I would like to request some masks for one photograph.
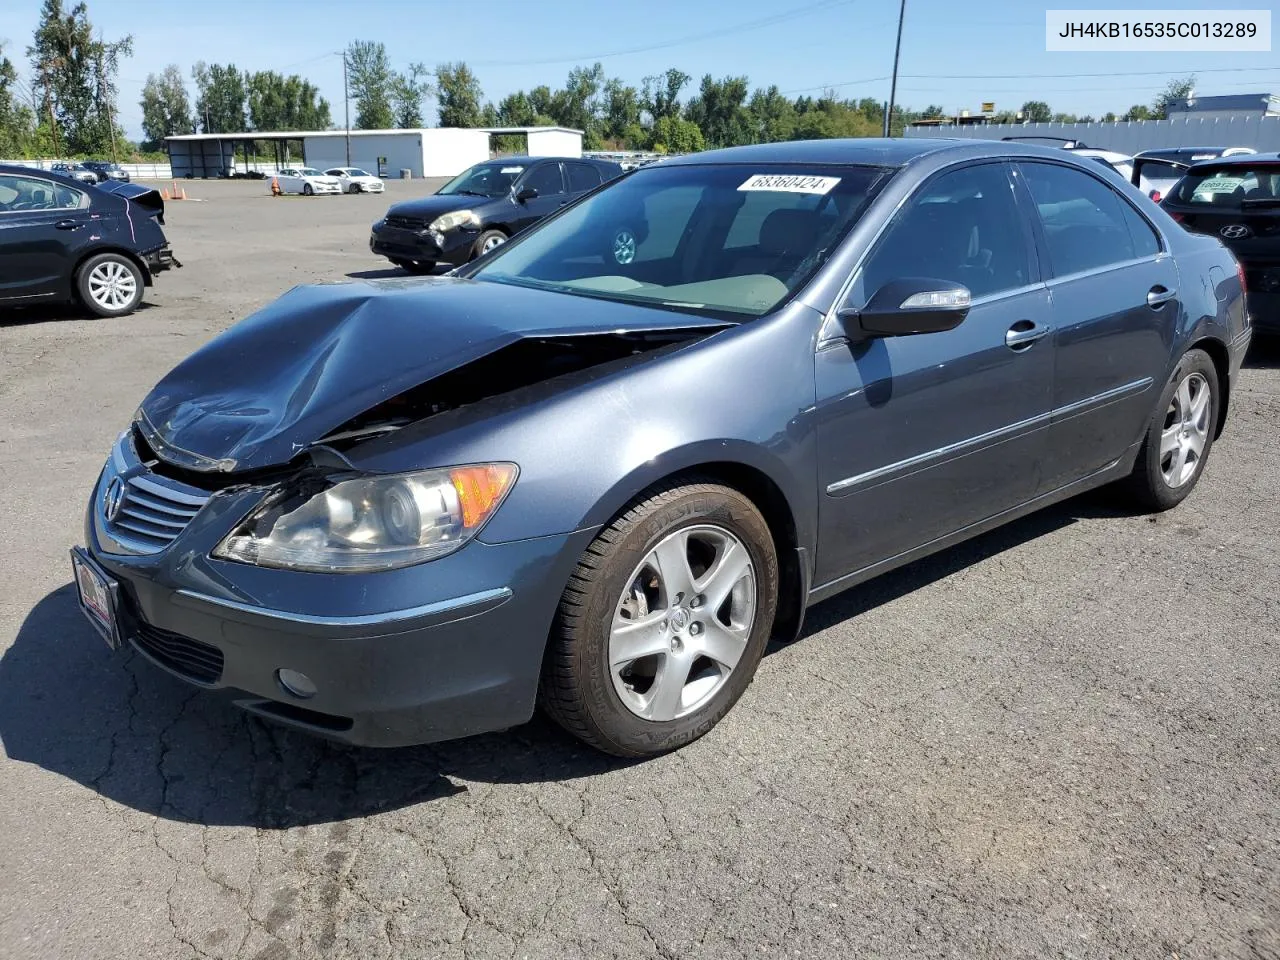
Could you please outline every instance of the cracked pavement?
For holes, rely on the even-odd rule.
[[[391,752],[342,749],[264,724],[126,654],[112,655],[80,617],[70,580],[67,548],[79,540],[83,503],[111,442],[150,385],[180,357],[296,282],[385,269],[367,250],[367,225],[395,198],[425,192],[422,183],[389,182],[389,196],[270,200],[262,183],[189,183],[200,203],[171,203],[168,233],[186,268],[162,276],[135,317],[93,322],[53,308],[0,319],[0,736],[0,958],[600,958],[857,957],[1280,958],[1280,684],[1280,345],[1254,349],[1200,488],[1179,509],[1153,518],[1120,513],[1104,492],[1068,502],[814,607],[801,641],[771,650],[747,694],[713,733],[679,753],[638,765],[594,755],[543,720],[502,734]]]

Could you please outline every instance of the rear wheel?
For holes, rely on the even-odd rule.
[[[1130,494],[1141,507],[1155,511],[1167,510],[1184,500],[1199,480],[1213,444],[1219,406],[1220,388],[1216,369],[1210,357],[1200,349],[1192,349],[1181,358],[1161,396],[1131,474],[1126,482]]]
[[[705,734],[726,714],[750,683],[772,629],[778,594],[778,565],[768,525],[750,500],[734,489],[710,483],[691,483],[652,491],[602,531],[585,552],[562,596],[543,670],[539,699],[549,715],[574,735],[600,750],[621,756],[644,757],[676,749]]]
[[[116,253],[104,253],[89,258],[80,268],[76,277],[77,289],[83,304],[98,317],[117,317],[133,313],[143,298],[144,279],[140,268],[127,257]]]

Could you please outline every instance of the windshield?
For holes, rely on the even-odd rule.
[[[801,287],[827,258],[892,172],[882,168],[809,164],[738,164],[711,166],[658,166],[646,168],[595,194],[494,254],[492,259],[472,274],[476,279],[556,290],[570,294],[736,316],[759,316],[773,309]]]
[[[523,173],[525,167],[518,163],[504,163],[496,161],[476,165],[470,168],[448,183],[437,192],[442,195],[474,195],[494,198],[508,195],[516,179]]]
[[[1173,199],[1184,204],[1238,208],[1253,205],[1269,205],[1280,201],[1280,164],[1273,161],[1269,163],[1224,165],[1219,167],[1209,166],[1187,174],[1179,183],[1173,192]]]
[[[364,170],[359,168],[348,168],[347,171],[348,175],[354,177],[370,177],[371,175]]]
[[[305,167],[298,170],[298,175],[305,176],[323,176],[318,169]]]

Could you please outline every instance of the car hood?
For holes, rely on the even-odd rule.
[[[218,337],[177,366],[149,393],[139,411],[139,425],[161,458],[193,470],[239,472],[283,465],[351,419],[432,379],[524,339],[723,328],[727,323],[665,310],[489,282],[447,278],[329,284],[298,287]]]
[[[164,224],[164,201],[160,192],[152,187],[121,180],[108,180],[97,184],[97,190],[126,199],[135,207],[142,209],[147,216],[154,216],[160,224]]]
[[[444,195],[437,194],[393,204],[388,211],[389,215],[428,219],[457,210],[478,208],[492,203],[503,198],[480,197],[468,195]]]

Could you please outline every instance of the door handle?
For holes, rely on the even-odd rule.
[[[1044,337],[1050,332],[1048,327],[1041,327],[1029,320],[1020,320],[1011,326],[1005,336],[1005,343],[1011,350],[1020,351],[1025,350]]]
[[[1147,293],[1147,304],[1153,309],[1158,309],[1165,303],[1173,299],[1178,295],[1176,289],[1169,289],[1161,285],[1156,285]]]
[[[65,219],[55,223],[55,228],[61,230],[72,230],[77,229],[83,225],[80,221],[69,219]]]

